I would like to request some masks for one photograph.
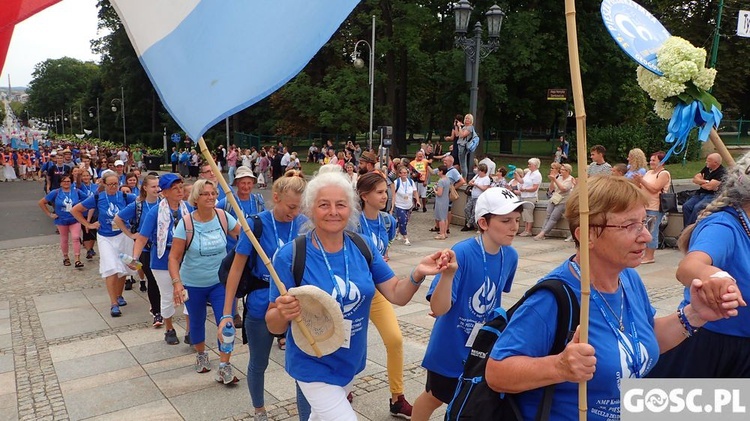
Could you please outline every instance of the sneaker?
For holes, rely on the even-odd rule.
[[[568,242],[572,242],[573,240],[573,239],[572,235],[570,235],[563,241]]]
[[[261,412],[256,412],[254,415],[254,421],[268,421],[267,411],[263,411]]]
[[[179,344],[179,339],[177,338],[176,331],[173,329],[169,330],[167,330],[164,335],[165,337],[165,342],[170,345],[174,345]]]
[[[183,342],[188,345],[192,345],[189,332],[187,332],[184,337],[184,341]]]
[[[242,329],[243,326],[242,317],[240,314],[235,314],[233,320],[234,325],[236,329]]]
[[[395,239],[397,241],[402,241],[404,238],[400,233],[398,234],[397,235]]]
[[[125,280],[124,290],[132,290],[132,286],[134,282],[131,278]]]
[[[153,316],[153,326],[154,328],[158,328],[162,326],[164,322],[162,317],[161,314],[157,313],[157,314]]]
[[[395,417],[403,418],[409,420],[411,419],[412,409],[412,405],[405,399],[404,395],[399,395],[396,401],[394,402],[389,398],[390,408],[390,414]]]
[[[86,255],[86,259],[90,260],[93,259],[94,255],[95,254],[93,249],[89,249],[91,250],[88,250]]]
[[[428,212],[427,211],[426,207],[422,207],[422,212],[424,213]]]
[[[117,299],[118,305],[121,306],[125,306],[127,305],[127,301],[121,296],[118,296]]]
[[[216,375],[215,380],[226,385],[236,383],[240,380],[235,376],[234,376],[232,367],[230,363],[225,364],[227,365],[220,365],[218,371]]]
[[[95,251],[92,249],[90,250],[92,258],[96,256],[97,255],[96,251]]]
[[[431,232],[438,232],[440,231],[438,227],[434,227],[429,230]]]
[[[211,370],[209,359],[209,355],[204,352],[197,354],[195,366],[195,371],[198,373],[205,373]]]
[[[353,401],[353,395],[350,391],[347,396],[347,399],[349,403],[352,403]]]
[[[407,246],[411,246],[411,243],[407,237],[404,241],[404,245]]]
[[[112,305],[111,308],[111,312],[110,310],[111,317],[119,317],[122,315],[119,305]]]
[[[460,231],[465,232],[469,231],[473,231],[474,229],[471,227],[467,225],[466,225],[462,227]]]

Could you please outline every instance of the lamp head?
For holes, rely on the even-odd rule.
[[[364,60],[361,58],[358,57],[354,59],[353,64],[355,68],[360,69],[364,67]]]
[[[468,29],[471,12],[473,8],[470,3],[466,0],[461,0],[453,6],[454,13],[455,19],[455,32],[460,35],[466,34]]]
[[[117,111],[117,107],[113,105],[111,108],[112,112],[116,112]]]
[[[494,39],[499,37],[500,30],[502,25],[503,19],[505,15],[502,11],[497,5],[493,5],[488,11],[485,15],[486,15],[488,26],[488,34],[490,38]]]

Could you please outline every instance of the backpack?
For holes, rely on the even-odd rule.
[[[485,373],[487,361],[496,341],[506,327],[513,314],[532,294],[541,289],[549,290],[554,294],[557,304],[557,325],[555,337],[549,356],[562,352],[578,326],[580,309],[578,299],[572,289],[562,281],[554,279],[548,279],[538,283],[526,292],[522,298],[506,312],[500,307],[493,311],[497,315],[482,327],[478,332],[464,366],[464,371],[458,380],[458,386],[445,414],[445,421],[464,420],[489,420],[512,421],[523,420],[512,394],[501,394],[490,389],[486,382]],[[549,420],[555,384],[544,388],[543,396],[536,414],[535,420]]]
[[[253,291],[270,287],[269,283],[252,275],[252,270],[257,253],[254,247],[253,247],[241,274],[235,295],[236,298],[241,298]],[[234,258],[236,254],[235,249],[232,249],[222,261],[218,273],[220,282],[225,286],[227,282],[230,269],[233,263]],[[258,215],[252,215],[253,223],[252,233],[259,242],[262,235],[263,227],[262,223]]]
[[[184,215],[182,219],[185,226],[186,234],[186,242],[185,251],[187,251],[190,247],[194,236],[193,221],[192,212]],[[228,232],[228,225],[227,214],[223,210],[219,213],[219,209],[214,209],[215,213],[217,216],[222,229],[226,235]],[[183,256],[184,259],[184,253]]]
[[[467,148],[470,152],[474,152],[476,149],[478,145],[480,139],[473,126],[472,127],[472,138],[468,141],[466,146]]]
[[[265,207],[264,200],[261,194],[251,194],[251,198],[253,198],[255,202],[257,213],[265,211]],[[230,213],[233,209],[229,200],[225,198],[224,211]],[[237,200],[238,204],[241,208],[238,198]],[[260,238],[257,235],[256,238]]]
[[[143,206],[143,201],[137,200],[135,204],[135,214],[134,218],[130,222],[131,228],[131,232],[136,233],[138,232],[142,214]]]
[[[301,235],[294,239],[292,250],[292,271],[294,280],[296,286],[300,286],[305,269],[306,249],[306,236]],[[345,235],[349,237],[365,258],[369,267],[372,263],[373,255],[371,250],[361,235],[346,229]]]
[[[386,232],[390,235],[390,231],[392,226],[391,214],[383,211],[379,211],[379,218],[382,217],[384,221],[384,227]],[[361,231],[361,222],[357,222],[357,226]],[[370,262],[370,260],[368,260],[368,265]],[[393,239],[389,239],[390,242]],[[355,243],[356,245],[356,240]]]

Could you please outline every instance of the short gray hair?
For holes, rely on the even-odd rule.
[[[314,178],[308,183],[302,197],[301,206],[301,212],[310,219],[302,231],[311,230],[314,226],[314,222],[312,216],[312,210],[316,199],[320,190],[325,187],[340,187],[344,192],[346,200],[351,210],[347,229],[356,231],[356,226],[360,215],[359,200],[355,191],[352,187],[351,183],[344,174],[341,167],[337,164],[328,164],[321,166]]]
[[[531,158],[528,160],[528,164],[530,164],[534,165],[538,168],[540,167],[541,163],[541,161],[537,158]]]

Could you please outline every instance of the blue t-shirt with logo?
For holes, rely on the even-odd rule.
[[[659,355],[659,348],[653,328],[655,309],[650,305],[645,287],[636,270],[628,268],[619,273],[626,303],[622,303],[623,291],[600,294],[592,288],[589,327],[589,343],[594,347],[596,356],[596,370],[587,387],[588,405],[587,420],[605,420],[620,419],[620,383],[622,378],[644,377],[655,365]],[[532,295],[515,313],[491,352],[490,357],[498,361],[513,356],[543,357],[548,355],[554,339],[557,322],[557,308],[553,293],[544,290]],[[563,382],[555,386],[550,419],[578,421],[578,383]],[[518,394],[516,398],[524,419],[533,419],[542,396],[542,388]],[[580,282],[571,271],[570,261],[566,261],[543,279],[559,279],[569,284],[580,300]],[[619,313],[622,307],[624,332],[610,326],[608,320],[617,324],[602,298]],[[638,339],[640,352],[634,352],[635,335]],[[637,335],[632,334],[634,326]],[[634,359],[637,354],[641,360]]]
[[[264,202],[262,196],[258,194],[251,194],[248,200],[240,200],[235,193],[234,198],[243,210],[246,219],[249,223],[250,217],[264,211],[265,209]],[[216,206],[219,209],[223,209],[236,218],[238,218],[232,206],[227,203],[226,193],[224,193],[224,197],[219,199]],[[227,242],[227,251],[234,249],[237,243],[235,239],[228,237]]]
[[[422,364],[426,369],[450,378],[457,378],[463,373],[463,363],[466,359],[470,350],[466,344],[476,322],[485,323],[494,308],[501,306],[501,293],[510,291],[518,261],[518,253],[510,246],[502,246],[497,254],[486,253],[486,271],[483,263],[482,250],[477,236],[462,241],[454,245],[452,249],[455,253],[458,266],[452,285],[450,310],[436,319]],[[439,273],[429,287],[427,298],[430,299],[441,278]],[[488,274],[489,285],[485,280]]]
[[[365,217],[364,213],[360,214],[358,226],[358,232],[364,237],[371,239],[376,246],[379,253],[383,256],[385,256],[390,243],[396,237],[396,220],[391,214],[384,212],[379,212],[378,217],[372,220]]]
[[[261,237],[258,241],[266,254],[271,260],[279,248],[296,238],[300,228],[308,220],[305,216],[299,215],[291,222],[281,222],[273,219],[273,211],[263,211],[258,216],[263,226]],[[268,289],[259,289],[250,293],[245,302],[250,317],[256,319],[264,319],[268,304],[269,293]],[[254,262],[248,262],[252,267],[252,274],[257,278],[271,283],[270,274],[262,260],[256,252]],[[253,246],[246,234],[242,231],[236,247],[236,252],[250,257]],[[252,231],[255,222],[252,218],[247,220]]]
[[[311,235],[306,235],[306,257],[304,274],[301,281],[301,285],[313,285],[332,295],[340,304],[343,300],[343,317],[352,322],[350,348],[340,348],[333,353],[320,358],[310,356],[299,350],[289,329],[287,335],[287,343],[285,368],[292,378],[305,382],[322,382],[339,386],[345,386],[360,372],[365,368],[367,348],[367,335],[370,307],[375,291],[375,285],[393,278],[394,274],[380,254],[373,252],[372,262],[369,268],[365,258],[350,238],[345,237],[346,252],[342,249],[334,253],[325,253],[333,272],[337,286],[333,282],[321,252],[313,242]],[[273,262],[281,280],[287,288],[296,287],[292,272],[292,244],[288,243],[277,251]],[[280,294],[273,281],[269,287],[270,302],[274,302]],[[346,275],[345,252],[348,257],[349,282],[344,282]],[[368,247],[374,251],[375,247],[371,239],[365,238]]]
[[[54,221],[55,226],[56,225],[66,226],[78,223],[70,212],[75,205],[82,202],[86,199],[86,195],[78,189],[71,188],[69,192],[65,192],[60,188],[52,191],[44,197],[46,201],[54,205],[55,214],[58,216]]]
[[[148,212],[143,214],[141,225],[139,229],[140,234],[148,238],[151,245],[150,262],[150,268],[157,270],[168,270],[168,259],[172,243],[173,232],[177,224],[183,217],[177,212],[171,211],[170,226],[167,235],[166,249],[162,257],[158,257],[156,244],[157,240],[158,218],[158,210],[159,206],[153,205]],[[185,202],[188,210],[192,212],[192,208]],[[144,247],[144,251],[148,250]]]
[[[219,283],[218,271],[222,261],[227,253],[226,249],[227,235],[224,231],[216,214],[209,222],[197,222],[193,216],[193,237],[190,246],[185,252],[183,261],[180,267],[180,277],[184,286],[197,287],[209,287]],[[174,238],[187,239],[184,221],[182,218],[173,232]],[[227,231],[233,230],[237,223],[236,219],[227,213]]]
[[[108,195],[104,192],[98,193],[98,202],[96,201],[97,195],[93,195],[85,199],[81,204],[87,209],[98,208],[98,222],[101,224],[98,230],[98,234],[105,237],[113,237],[122,233],[120,229],[114,225],[114,217],[129,204],[135,201],[136,197],[131,194],[126,195],[119,191],[112,195]]]
[[[130,223],[136,219],[136,210],[138,201],[131,203],[118,213],[118,216],[130,226],[132,231],[140,232],[146,217],[150,210],[158,207],[159,200],[150,203],[145,201],[141,202],[141,214],[137,229],[135,231]],[[149,245],[147,244],[142,251],[149,252]]]
[[[719,212],[715,212],[698,222],[691,236],[689,252],[698,251],[703,252],[711,257],[712,265],[720,268],[728,273],[736,280],[738,288],[746,294],[750,289],[750,265],[747,259],[739,256],[748,256],[750,252],[750,238],[745,232],[738,218],[739,216],[736,210],[730,207],[725,207]],[[706,323],[703,328],[717,333],[742,337],[750,337],[750,306],[738,307],[738,316]],[[689,288],[685,288],[685,298],[689,300]],[[742,217],[748,220],[748,215],[743,211]]]

